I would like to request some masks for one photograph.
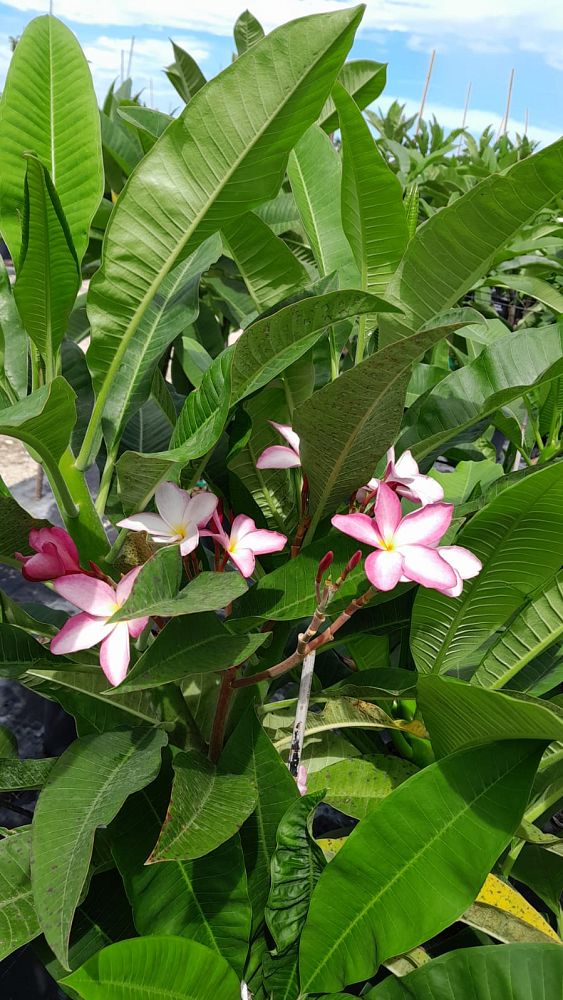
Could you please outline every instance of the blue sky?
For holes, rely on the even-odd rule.
[[[366,12],[351,55],[389,63],[387,89],[377,104],[385,106],[395,97],[406,103],[412,114],[418,107],[431,50],[435,47],[437,53],[426,110],[450,128],[460,125],[469,80],[473,84],[467,126],[479,133],[489,122],[497,126],[503,113],[511,68],[516,70],[509,126],[522,131],[527,109],[530,134],[545,144],[563,135],[563,0],[428,0],[367,0]],[[100,98],[120,71],[122,49],[127,63],[132,34],[135,38],[131,72],[137,89],[145,88],[147,102],[151,89],[155,105],[168,112],[178,106],[178,99],[161,69],[171,58],[169,36],[190,51],[208,77],[229,64],[233,48],[232,27],[246,0],[53,0],[53,9],[75,32],[86,51]],[[0,3],[0,88],[10,59],[9,35],[18,36],[31,18],[49,10],[49,0],[16,0]],[[283,20],[351,5],[340,0],[249,0],[249,7],[269,31]]]

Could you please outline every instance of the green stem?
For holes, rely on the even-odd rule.
[[[367,322],[367,318],[365,314],[359,317],[358,330],[358,334],[356,346],[355,363],[356,366],[360,364],[363,360],[366,346],[367,334],[366,328]]]
[[[332,327],[329,332],[330,361],[331,375],[331,381],[333,381],[339,376],[339,367],[340,355],[335,340],[334,330]]]
[[[101,517],[104,513],[110,488],[117,455],[117,445],[108,453],[101,478],[98,494],[95,505],[96,510]]]
[[[74,507],[74,514],[64,520],[70,533],[76,542],[82,557],[89,560],[100,561],[104,559],[108,548],[108,541],[100,518],[97,513],[84,476],[82,472],[76,468],[72,451],[69,447],[59,461],[58,469]]]

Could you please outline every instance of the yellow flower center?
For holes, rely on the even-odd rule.
[[[185,539],[186,535],[186,526],[182,524],[171,527],[174,534],[180,538],[181,540]]]
[[[228,547],[228,552],[232,554],[236,551],[236,545],[237,545],[236,541],[231,541]]]
[[[384,550],[389,551],[394,551],[395,549],[395,544],[393,539],[389,540],[383,540],[383,544]]]

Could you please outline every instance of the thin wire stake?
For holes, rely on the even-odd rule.
[[[429,66],[427,73],[420,107],[415,135],[419,132],[421,125],[423,115],[427,96],[436,53],[436,49],[433,49],[431,55]]]
[[[473,82],[469,81],[467,90],[462,122],[461,128],[465,129],[466,125],[469,105],[472,87],[472,83]],[[456,156],[460,156],[463,138],[463,136],[460,136],[457,152]]]
[[[127,78],[131,77],[131,71],[133,54],[135,41],[135,37],[134,34],[131,38],[130,50],[129,51],[127,71]]]
[[[125,54],[123,49],[121,49],[121,69],[120,73],[121,79],[121,83],[123,83],[125,78],[124,75],[124,58]]]
[[[508,124],[514,79],[515,75],[515,69],[513,68],[510,75],[508,90],[506,107],[503,119],[502,118],[497,139],[506,133],[508,128]]]
[[[527,137],[528,127],[528,108],[525,109],[524,128],[524,137]]]
[[[290,751],[288,763],[288,768],[292,776],[297,777],[303,749],[304,735],[315,664],[316,652],[312,651],[304,658],[300,681],[299,691]]]

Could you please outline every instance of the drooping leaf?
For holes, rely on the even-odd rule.
[[[365,759],[355,758],[337,763],[314,773],[308,777],[308,788],[311,792],[326,789],[323,800],[345,814],[357,819],[363,819],[396,787],[416,772],[417,768],[407,760],[380,754]]]
[[[427,734],[423,724],[418,720],[406,721],[393,718],[380,707],[355,699],[343,697],[329,700],[321,712],[308,712],[304,728],[305,738],[335,729],[395,730],[409,732],[415,736],[425,738]],[[292,740],[293,719],[291,711],[283,710],[278,714],[275,710],[268,713],[263,720],[264,727],[269,731],[276,747],[281,752],[289,750]]]
[[[547,922],[528,901],[509,884],[494,875],[489,874],[475,901],[460,918],[462,922],[483,931],[497,940],[505,942],[542,943],[549,941],[561,942],[558,936]]]
[[[222,230],[228,251],[235,261],[248,290],[259,313],[267,310],[309,282],[309,277],[306,270],[283,241],[273,233],[269,226],[255,213],[249,212],[226,224]]]
[[[0,227],[16,266],[19,260],[26,165],[23,153],[32,150],[49,173],[58,194],[78,260],[82,259],[89,237],[89,225],[103,195],[103,176],[98,108],[89,67],[75,35],[59,20],[51,16],[34,18],[26,28],[14,52],[3,90],[0,111]]]
[[[11,834],[0,841],[0,897],[2,901],[0,908],[0,961],[39,935],[41,930],[34,906],[30,874],[31,829],[28,827]]]
[[[27,394],[28,380],[28,351],[25,331],[16,307],[6,266],[2,258],[0,262],[0,370],[2,377],[11,389],[16,399],[22,398]]]
[[[87,875],[96,827],[111,822],[128,795],[141,788],[154,778],[160,766],[161,749],[166,743],[166,734],[156,729],[124,731],[86,737],[75,741],[57,762],[40,794],[34,816],[32,830],[32,881],[34,902],[41,927],[51,948],[63,966],[68,969],[68,949],[71,924]]]
[[[79,267],[69,230],[56,192],[48,173],[36,157],[28,155],[25,182],[25,192],[22,243],[17,279],[14,289],[14,295],[24,327],[43,358],[50,373],[54,371],[55,359],[65,332],[69,315],[75,300],[80,282]]]
[[[137,170],[115,208],[105,234],[104,263],[90,284],[89,306],[93,343],[103,342],[110,332],[128,346],[160,285],[174,265],[227,222],[275,195],[281,184],[289,151],[316,116],[349,48],[361,11],[351,10],[296,21],[273,32],[196,94],[180,117],[163,134]],[[92,460],[95,443],[93,431],[80,459],[83,466]],[[261,101],[249,100],[257,74],[260,81]],[[98,396],[95,419],[103,409],[108,390]],[[289,44],[293,53],[291,62],[278,60]]]
[[[234,27],[234,38],[237,50],[239,56],[243,55],[250,47],[263,38],[265,34],[263,29],[259,22],[252,14],[249,10],[245,10],[238,18]]]
[[[47,462],[58,462],[67,448],[76,417],[74,393],[64,378],[58,376],[48,385],[38,388],[26,398],[7,408],[0,410],[0,433],[20,439]]]
[[[184,101],[188,103],[207,82],[205,77],[193,57],[180,46],[172,41],[173,52],[175,61],[165,71],[170,81]]]
[[[345,63],[338,78],[339,82],[350,95],[360,110],[364,109],[380,95],[385,86],[387,65],[369,60],[352,60]],[[338,128],[338,115],[332,97],[328,97],[320,116],[319,122],[324,130],[329,133]]]
[[[466,547],[482,561],[484,567],[476,578],[465,582],[462,594],[456,598],[446,597],[428,589],[420,589],[415,600],[411,633],[411,649],[419,671],[444,673],[480,659],[476,651],[512,616],[527,596],[548,581],[560,567],[563,554],[563,480],[560,468],[552,465],[541,469],[504,490],[473,517],[456,538],[456,543]]]
[[[313,896],[300,950],[301,987],[303,992],[330,992],[372,976],[380,963],[417,946],[450,925],[474,899],[491,867],[508,842],[525,807],[543,744],[510,742],[460,752],[422,770],[392,792],[356,828],[321,877]],[[409,836],[397,838],[397,830],[409,829]],[[460,836],[463,840],[463,854],[459,850]]]
[[[555,915],[559,917],[561,894],[563,890],[563,857],[536,845],[526,844],[516,860],[511,873],[513,878],[527,886],[544,902]]]
[[[235,835],[253,810],[256,802],[256,785],[247,775],[229,773],[222,767],[217,768],[202,756],[193,752],[177,754],[174,759],[174,779],[169,809],[157,843],[150,857],[149,862],[192,860],[205,856]]]
[[[112,620],[119,621],[150,615],[170,617],[215,610],[225,607],[247,590],[247,584],[244,578],[237,572],[222,573],[204,572],[200,574],[176,595],[169,598],[156,596],[160,592],[155,588],[156,580],[152,568],[153,560],[145,564],[134,585],[130,596]]]
[[[360,667],[360,671],[351,674],[346,678],[332,685],[323,691],[323,695],[334,697],[348,697],[371,701],[371,700],[404,698],[414,696],[417,684],[417,674],[413,671],[399,668],[371,667],[366,668]],[[347,642],[348,649],[352,648],[355,656],[356,644],[363,640],[378,645],[383,637],[365,633],[357,636]]]
[[[0,791],[13,791],[27,789],[39,789],[43,786],[57,758],[15,760],[3,755],[0,759]]]
[[[117,112],[120,118],[135,126],[143,136],[151,140],[151,146],[160,137],[173,119],[172,116],[168,115],[161,111],[140,106],[125,106],[118,107]]]
[[[198,942],[172,936],[149,936],[113,944],[99,952],[62,982],[84,1000],[111,1000],[146,1000],[147,996],[154,998],[181,998],[185,1000],[240,1000],[240,984],[234,972],[223,958]]]

